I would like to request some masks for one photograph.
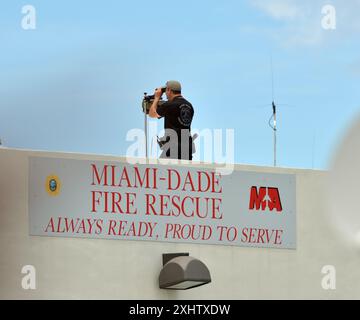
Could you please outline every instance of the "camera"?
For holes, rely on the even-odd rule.
[[[142,103],[142,109],[144,113],[149,114],[149,111],[155,99],[155,95],[147,95],[146,91],[144,94],[144,97]],[[159,106],[166,102],[160,98],[160,100],[158,104],[158,106]],[[161,88],[162,94],[165,93],[166,89],[166,87],[163,87]]]

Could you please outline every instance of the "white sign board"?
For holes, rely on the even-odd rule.
[[[121,162],[92,161],[31,157],[29,161],[29,200],[30,234],[42,236],[71,237],[171,242],[296,249],[296,182],[295,175],[262,173],[243,171],[235,171],[230,175],[222,176],[214,170],[195,167],[190,168],[177,166],[153,165],[132,165]]]

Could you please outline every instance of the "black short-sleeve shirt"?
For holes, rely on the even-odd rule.
[[[165,129],[172,129],[176,131],[183,129],[190,129],[194,114],[194,110],[192,104],[185,99],[181,96],[176,96],[172,101],[168,101],[163,104],[157,108],[157,112],[159,116],[165,118]]]
[[[170,129],[174,130],[178,134],[179,142],[179,151],[181,147],[181,134],[182,130],[188,130],[190,135],[191,125],[194,115],[194,111],[193,107],[191,103],[181,96],[176,96],[172,101],[168,101],[157,107],[157,112],[160,118],[164,117],[164,124],[165,130]]]

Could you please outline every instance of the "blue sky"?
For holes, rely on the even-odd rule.
[[[7,147],[74,152],[125,155],[130,143],[126,141],[126,133],[133,128],[143,128],[143,116],[140,105],[144,91],[150,92],[170,79],[182,81],[184,96],[192,102],[196,112],[193,127],[199,129],[235,129],[235,161],[240,164],[273,165],[272,132],[268,125],[272,100],[270,57],[273,56],[275,97],[278,106],[278,166],[309,168],[326,168],[336,145],[360,108],[360,18],[360,1],[284,0],[239,0],[215,1],[211,0],[181,1],[177,5],[169,1],[26,1],[9,0],[0,4],[1,71],[0,76],[0,136]],[[325,4],[334,4],[337,15],[337,30],[324,30],[321,25],[322,16],[321,9]],[[36,30],[23,30],[21,7],[28,4],[36,8]]]

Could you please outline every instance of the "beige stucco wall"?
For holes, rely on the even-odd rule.
[[[59,299],[97,298],[104,299],[297,299],[360,298],[360,256],[340,242],[327,221],[324,187],[326,183],[326,172],[321,171],[272,168],[239,165],[236,169],[263,172],[277,172],[296,173],[297,180],[297,250],[260,249],[236,247],[132,241],[38,237],[28,235],[28,156],[37,156],[99,160],[124,160],[110,156],[86,155],[63,153],[55,153],[5,149],[0,149],[0,299],[18,298],[23,299]],[[162,266],[162,254],[166,252],[187,252],[203,261],[209,267],[213,280],[211,284],[188,291],[166,291],[158,289],[158,276]],[[24,265],[33,265],[36,269],[37,290],[23,290],[21,284],[22,277],[21,270]],[[322,277],[321,270],[324,265],[333,265],[336,269],[336,290],[324,290],[321,285]]]

